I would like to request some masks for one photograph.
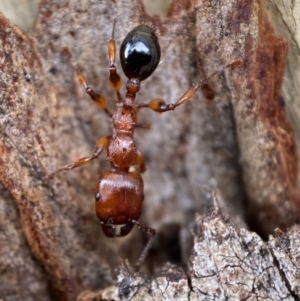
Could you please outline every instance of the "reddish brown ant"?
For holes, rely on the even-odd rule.
[[[122,43],[120,50],[120,59],[123,71],[128,79],[126,86],[127,93],[124,99],[119,92],[122,82],[115,65],[116,48],[114,36],[117,14],[115,14],[111,38],[108,43],[108,54],[110,63],[109,70],[109,81],[117,96],[116,108],[114,114],[108,110],[106,98],[102,95],[98,94],[89,86],[85,77],[80,70],[76,70],[79,81],[93,101],[110,116],[113,131],[112,135],[104,137],[97,141],[95,150],[92,156],[81,158],[74,163],[60,168],[49,175],[48,179],[61,171],[70,170],[85,165],[98,158],[103,150],[107,150],[107,160],[111,162],[112,170],[103,173],[97,183],[95,198],[96,204],[96,214],[100,221],[104,234],[109,237],[119,237],[126,236],[135,225],[150,234],[150,238],[136,264],[137,271],[145,259],[156,234],[156,230],[142,225],[138,221],[142,211],[143,195],[143,180],[140,174],[145,171],[143,156],[137,148],[133,137],[135,128],[140,127],[148,128],[148,126],[137,123],[137,113],[142,108],[149,108],[154,111],[160,113],[174,110],[191,99],[199,88],[211,78],[231,66],[241,64],[237,62],[226,65],[206,78],[200,83],[195,85],[186,91],[176,103],[167,104],[164,100],[158,98],[151,101],[147,104],[135,104],[136,93],[140,90],[140,82],[149,77],[155,70],[160,60],[160,44],[153,28],[147,25],[140,25],[131,30]],[[116,230],[116,225],[121,225],[118,234]],[[114,6],[116,12],[116,5],[113,0]]]

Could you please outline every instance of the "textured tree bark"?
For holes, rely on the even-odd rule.
[[[299,18],[297,18],[300,12],[300,1],[284,2],[279,2],[272,0],[268,0],[265,5],[267,13],[276,33],[277,34],[285,38],[289,44],[289,53],[283,85],[282,92],[282,99],[286,105],[286,111],[291,123],[295,129],[297,148],[299,151],[300,135],[299,127],[300,113],[300,87],[299,83],[300,81],[299,72],[300,64],[299,55],[300,51]],[[298,165],[298,175],[299,173],[299,163]],[[298,178],[298,188],[299,186],[299,176]]]
[[[145,243],[145,238],[137,229],[126,238],[110,240],[104,237],[94,213],[94,195],[97,178],[102,171],[109,169],[105,157],[77,170],[59,175],[47,182],[44,177],[57,168],[92,153],[94,144],[101,137],[111,133],[109,120],[90,100],[75,78],[74,64],[81,66],[91,86],[109,99],[109,106],[113,109],[115,96],[108,85],[107,42],[111,34],[113,13],[111,1],[73,0],[42,0],[35,26],[30,34],[25,34],[0,15],[0,124],[1,128],[0,141],[0,278],[0,299],[9,300],[108,300],[248,300],[264,298],[293,300],[299,298],[299,255],[299,229],[295,225],[287,234],[282,233],[299,219],[299,198],[296,186],[297,176],[297,155],[292,129],[285,115],[280,92],[288,51],[287,41],[276,35],[270,24],[262,2],[238,0],[206,1],[188,0],[174,1],[165,21],[146,14],[140,1],[117,0],[119,16],[115,34],[118,47],[129,30],[142,22],[152,22],[159,33],[163,59],[153,76],[144,82],[137,101],[146,103],[157,96],[173,103],[191,86],[228,63],[242,59],[243,65],[225,71],[208,82],[191,102],[171,113],[159,115],[144,111],[139,118],[141,122],[152,123],[152,131],[139,130],[136,134],[137,143],[146,159],[147,171],[143,176],[145,183],[145,201],[141,223],[157,229],[159,234],[143,269],[154,277],[132,272],[130,265],[136,261]],[[247,227],[254,229],[264,238],[278,229],[268,244]]]

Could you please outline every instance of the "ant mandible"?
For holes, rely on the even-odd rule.
[[[179,106],[190,100],[201,86],[212,77],[229,67],[240,64],[239,61],[226,65],[186,91],[177,102],[168,104],[160,98],[154,99],[147,104],[135,104],[136,93],[140,90],[140,83],[153,73],[160,61],[161,52],[157,36],[154,29],[147,25],[140,25],[131,30],[122,43],[120,50],[120,59],[123,70],[127,78],[125,100],[119,92],[122,82],[115,65],[116,47],[114,37],[115,27],[117,19],[117,12],[116,3],[112,0],[115,12],[111,37],[108,42],[109,70],[109,81],[117,96],[116,108],[114,114],[107,109],[107,101],[105,97],[97,93],[89,86],[85,77],[81,71],[77,69],[77,76],[81,85],[85,88],[86,92],[96,104],[109,116],[112,123],[112,135],[104,137],[97,141],[95,150],[92,156],[81,158],[74,163],[60,168],[47,176],[48,179],[61,171],[70,170],[85,165],[98,158],[103,150],[107,150],[107,159],[111,164],[112,170],[104,172],[100,177],[97,183],[95,198],[96,215],[100,220],[104,234],[108,237],[119,237],[126,236],[135,225],[144,231],[149,233],[150,237],[136,264],[137,271],[145,259],[156,234],[156,230],[140,224],[138,220],[141,214],[143,199],[143,180],[141,175],[145,170],[144,160],[142,154],[137,148],[133,137],[135,128],[148,128],[148,126],[137,123],[137,114],[140,109],[147,108],[159,113],[175,110]],[[117,234],[116,228],[117,225],[121,226]]]

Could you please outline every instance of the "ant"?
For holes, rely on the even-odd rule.
[[[111,37],[108,42],[109,72],[109,82],[116,93],[117,99],[115,112],[111,113],[107,107],[107,101],[105,97],[97,93],[89,86],[85,77],[81,71],[77,68],[77,76],[81,85],[85,88],[86,92],[91,98],[110,118],[112,125],[112,135],[104,137],[97,141],[95,150],[92,156],[81,158],[72,164],[64,166],[48,175],[47,180],[63,170],[70,170],[85,165],[98,158],[103,150],[107,150],[107,160],[110,161],[112,170],[104,172],[97,181],[95,200],[96,214],[100,221],[104,234],[108,237],[122,237],[127,235],[135,225],[140,229],[151,235],[137,262],[135,267],[137,271],[145,259],[156,235],[156,230],[138,223],[141,213],[144,196],[143,191],[143,180],[141,175],[145,170],[144,158],[135,145],[134,132],[135,128],[149,128],[149,126],[137,123],[137,112],[143,108],[149,108],[157,113],[161,113],[174,110],[179,106],[189,101],[202,86],[215,75],[220,73],[226,68],[240,64],[240,60],[226,65],[186,91],[177,102],[168,104],[160,98],[155,99],[146,104],[135,104],[135,96],[140,89],[141,81],[146,79],[154,72],[160,61],[161,51],[157,36],[153,27],[146,25],[139,25],[129,32],[123,41],[120,50],[120,59],[123,71],[128,79],[126,86],[126,95],[124,99],[120,93],[122,82],[115,65],[116,49],[114,35],[117,18],[116,2],[112,0],[115,12]],[[116,226],[120,226],[118,233]]]

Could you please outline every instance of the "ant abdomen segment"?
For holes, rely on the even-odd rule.
[[[132,79],[130,78],[138,79],[142,81],[149,77],[154,71],[159,63],[161,54],[157,36],[156,35],[153,28],[146,25],[141,25],[136,27],[131,31],[127,35],[122,44],[120,50],[120,57],[122,68],[127,78]]]

